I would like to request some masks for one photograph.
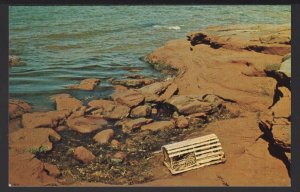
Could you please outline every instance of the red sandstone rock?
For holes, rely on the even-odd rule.
[[[176,95],[166,101],[165,102],[176,107],[179,113],[187,115],[195,113],[204,112],[210,112],[208,111],[212,110],[212,106],[210,103],[202,101],[199,98],[186,96],[180,95]]]
[[[91,78],[89,79],[85,79],[81,81],[79,85],[71,85],[66,88],[73,89],[87,90],[89,91],[94,90],[96,87],[101,81],[100,79],[95,78]]]
[[[104,130],[96,134],[93,138],[95,141],[101,144],[103,144],[108,143],[111,138],[113,137],[114,133],[115,132],[111,129],[107,129],[105,130]]]
[[[151,107],[148,105],[144,105],[142,106],[138,106],[132,109],[130,113],[130,117],[136,118],[149,116],[151,112]]]
[[[56,179],[50,175],[49,176],[47,172],[44,168],[44,164],[41,161],[34,157],[34,155],[30,153],[18,153],[12,152],[10,149],[9,154],[9,183],[13,186],[38,186],[55,185],[58,183],[54,180]]]
[[[172,68],[177,70],[177,76],[173,82],[178,85],[179,95],[185,95],[192,94],[196,95],[217,94],[222,98],[230,100],[244,106],[249,111],[263,111],[272,105],[274,91],[276,84],[276,80],[272,78],[263,76],[257,76],[258,73],[264,74],[265,68],[271,64],[281,64],[282,54],[290,51],[290,44],[281,44],[285,41],[269,41],[261,43],[260,38],[267,34],[274,34],[278,36],[290,35],[290,28],[287,26],[273,26],[265,27],[261,25],[254,25],[247,30],[247,26],[213,27],[204,31],[208,38],[216,36],[214,40],[215,44],[210,41],[206,45],[201,39],[191,48],[192,36],[190,41],[180,40],[175,40],[167,42],[164,46],[157,49],[145,58],[149,62],[160,66],[160,68]],[[252,45],[256,43],[258,49],[262,44],[267,48],[261,52],[247,50],[244,45]],[[246,75],[242,72],[250,70],[249,67],[255,73]],[[213,46],[219,44],[223,48],[217,48]],[[279,33],[282,29],[285,32]],[[259,102],[256,101],[259,96]],[[255,49],[255,45],[251,48]]]
[[[151,119],[143,118],[140,118],[136,119],[126,119],[117,123],[117,125],[121,125],[122,127],[122,131],[126,133],[130,133],[132,130],[137,129],[144,125],[151,123],[153,120]]]
[[[78,147],[74,150],[74,157],[78,160],[86,164],[91,162],[92,161],[96,158],[93,154],[93,153],[89,151],[89,150],[82,146]]]
[[[127,105],[129,107],[133,107],[138,105],[143,102],[145,97],[139,92],[135,90],[130,90],[122,92],[117,92],[112,95],[113,100],[120,104]]]
[[[56,111],[42,112],[24,113],[22,117],[22,121],[23,127],[27,128],[31,128],[48,127],[54,128],[60,125],[60,123],[66,119],[70,114],[71,112],[68,110],[63,110],[61,111]]]
[[[32,107],[26,102],[18,99],[9,99],[9,118],[12,119],[17,118],[21,116],[23,115],[21,114],[27,113],[32,111]]]
[[[177,127],[182,128],[184,128],[188,127],[188,120],[183,116],[179,116],[176,121]]]
[[[126,117],[129,115],[130,109],[128,106],[116,103],[117,102],[106,100],[96,100],[89,102],[88,105],[98,110],[96,110],[92,112],[92,116],[99,117],[107,118],[112,119],[121,119]]]
[[[114,88],[116,92],[128,91],[127,90],[129,89],[127,87],[120,85],[114,85]]]
[[[171,82],[157,82],[143,87],[139,89],[138,90],[144,95],[145,99],[145,101],[150,102],[157,101],[159,99],[159,95],[165,90],[170,83]]]
[[[59,169],[58,169],[56,165],[51,164],[47,163],[44,163],[44,168],[48,173],[48,175],[55,177],[57,177],[61,175],[61,173]]]
[[[55,95],[51,97],[54,98],[56,103],[56,109],[59,110],[68,110],[73,111],[71,110],[76,110],[82,107],[83,105],[81,101],[75,98],[68,94],[57,94],[59,95]]]
[[[166,129],[170,129],[175,127],[174,123],[170,121],[158,121],[156,122],[155,122],[145,125],[144,124],[141,128],[142,131],[148,130],[155,131]]]
[[[53,130],[49,128],[39,128],[35,129],[21,129],[17,131],[10,134],[9,137],[9,145],[10,149],[20,152],[33,152],[31,153],[40,152],[44,152],[49,151],[51,150],[53,146],[52,142],[50,142],[49,138],[50,136],[56,140],[58,142],[61,138],[59,134],[58,134]]]
[[[157,101],[162,102],[166,100],[171,98],[178,90],[178,86],[174,83],[172,83],[172,84],[168,86],[164,93],[161,95],[160,96]]]
[[[97,130],[104,128],[108,123],[105,119],[99,118],[77,117],[79,118],[68,118],[67,122],[67,126],[73,130],[82,133],[90,133]]]

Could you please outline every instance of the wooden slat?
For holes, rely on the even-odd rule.
[[[206,163],[204,164],[194,165],[196,166],[192,167],[182,170],[177,170],[177,171],[169,169],[172,174],[176,174],[184,172],[195,169],[202,167],[207,166],[214,164],[221,163],[224,161],[222,160],[214,160],[216,161]]]
[[[215,160],[222,159],[222,156],[219,156],[215,157],[202,160],[197,160],[197,163],[201,164],[209,162]]]
[[[181,152],[176,153],[172,154],[169,154],[169,157],[179,156],[180,155],[193,152],[200,150],[211,149],[209,148],[220,146],[222,145],[219,143],[214,143],[216,144],[208,145],[207,145],[203,147],[192,148],[192,149]]]
[[[216,156],[223,156],[224,154],[224,152],[220,151],[216,153],[211,153],[198,156],[196,156],[196,159],[197,161],[203,159]]]
[[[195,154],[196,156],[208,153],[214,151],[222,151],[222,147],[220,147],[222,146],[211,149],[203,151],[198,151],[200,152],[195,151]]]
[[[198,143],[199,142],[208,140],[212,138],[216,138],[218,137],[214,134],[210,134],[205,136],[192,139],[190,139],[183,141],[179,142],[166,145],[162,146],[167,150],[171,150],[175,148],[177,148],[181,146],[189,145],[194,143]]]
[[[224,162],[224,160],[223,159],[220,159],[216,160],[210,162],[204,163],[200,165],[198,166],[201,167],[202,167],[215,164]]]
[[[219,141],[216,137],[215,139],[213,139],[201,142],[191,144],[186,146],[181,146],[183,147],[176,148],[169,150],[167,150],[169,154],[179,151],[184,150],[189,148],[193,148],[203,145],[205,145],[216,142],[220,142]]]

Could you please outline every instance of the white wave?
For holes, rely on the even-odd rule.
[[[166,29],[175,30],[179,30],[182,28],[179,26],[169,26],[159,25],[155,25],[152,27],[159,29]]]

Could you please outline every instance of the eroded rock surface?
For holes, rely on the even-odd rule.
[[[237,50],[242,50],[244,49],[264,53],[269,54],[282,55],[282,56],[290,52],[291,49],[289,45],[291,44],[291,34],[290,25],[279,25],[275,27],[272,25],[254,25],[224,26],[220,26],[208,27],[207,29],[200,32],[190,33],[187,38],[190,40],[192,45],[203,44],[211,45],[210,46],[215,49],[223,48]]]
[[[271,108],[271,109],[261,114],[259,120],[260,127],[264,133],[265,133],[271,144],[274,144],[283,150],[287,152],[291,152],[291,123],[290,119],[291,115],[291,93],[289,89],[285,87],[279,87],[278,89],[281,94],[281,96],[277,102]]]
[[[264,71],[268,65],[275,64],[280,65],[282,56],[290,52],[290,25],[246,25],[244,26],[227,26],[211,27],[205,30],[189,35],[189,40],[174,40],[167,42],[164,46],[157,49],[145,57],[146,60],[161,69],[177,69],[177,76],[174,81],[177,85],[179,90],[178,95],[197,95],[216,94],[222,98],[236,102],[244,107],[247,111],[264,111],[272,104],[273,100],[274,89],[276,85],[276,80],[270,77],[267,77]],[[259,96],[259,102],[256,101]]]

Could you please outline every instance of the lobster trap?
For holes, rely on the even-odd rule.
[[[209,165],[225,162],[225,155],[222,149],[221,144],[219,140],[215,134],[208,135],[175,143],[162,146],[162,150],[164,157],[164,162],[165,166],[169,169],[172,174],[176,174],[190,170]]]

